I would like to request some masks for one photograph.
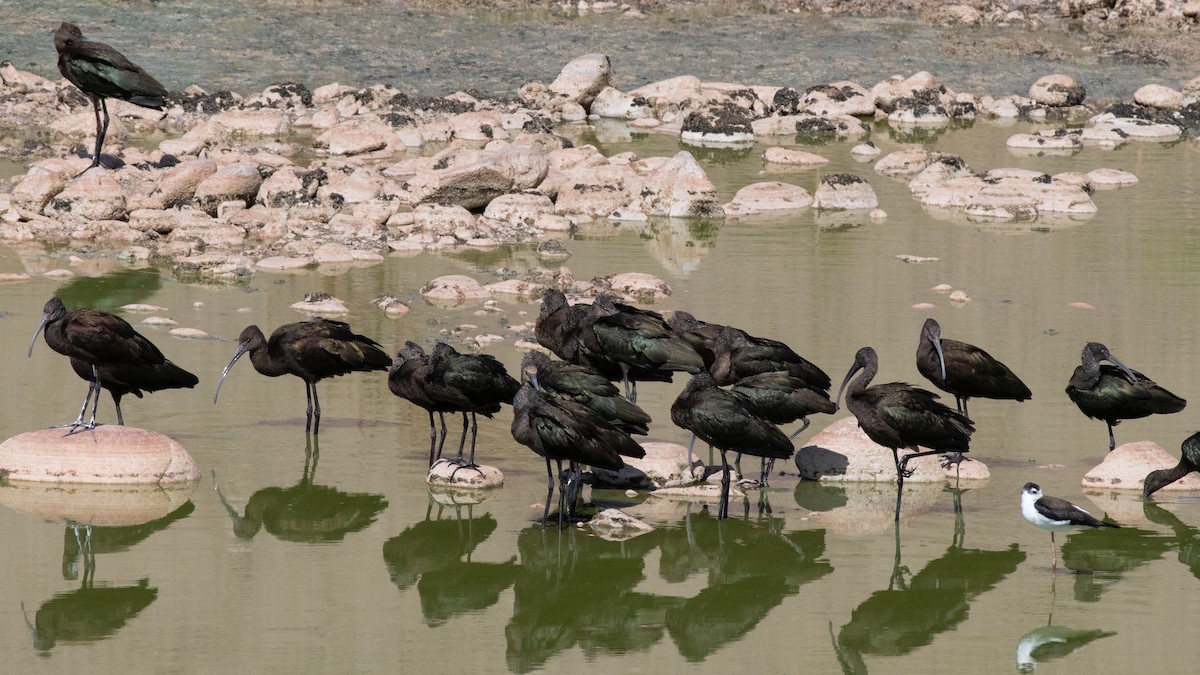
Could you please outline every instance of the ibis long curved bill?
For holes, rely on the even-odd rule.
[[[37,328],[30,344],[27,357],[32,357],[32,352],[39,336],[42,332],[46,325],[50,322],[51,318],[49,314],[44,314],[42,319]]]
[[[225,377],[240,357],[248,351],[246,343],[240,343],[232,358],[224,368],[220,376],[216,390],[214,394],[214,404],[216,404],[218,399],[220,390]]]

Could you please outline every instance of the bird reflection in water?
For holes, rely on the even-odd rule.
[[[1080,630],[1054,624],[1053,618],[1056,595],[1055,588],[1056,577],[1051,576],[1051,605],[1046,624],[1030,631],[1021,636],[1016,647],[1016,663],[1018,671],[1024,673],[1034,672],[1038,664],[1068,656],[1094,640],[1117,634],[1097,629]]]
[[[661,545],[663,578],[681,580],[694,570],[707,570],[708,587],[667,611],[666,626],[681,655],[689,661],[700,661],[746,635],[788,596],[796,594],[801,586],[833,572],[833,566],[822,558],[825,548],[825,530],[807,530],[784,533],[782,518],[765,517],[722,520],[712,517],[705,508],[696,518],[687,514],[682,539],[676,530],[668,534]]]
[[[445,506],[439,502],[436,517],[431,517],[434,501],[432,494],[425,518],[384,543],[383,556],[390,578],[401,591],[416,583],[425,623],[431,627],[439,626],[455,616],[485,609],[498,602],[501,593],[513,584],[517,571],[515,558],[501,563],[476,561],[471,558],[477,546],[493,533],[497,525],[495,518],[488,513],[475,517],[473,504],[453,504],[454,518],[443,518]]]
[[[1175,543],[1167,545],[1176,548],[1179,561],[1189,568],[1193,576],[1200,580],[1200,529],[1186,524],[1173,513],[1151,501],[1144,501],[1143,506],[1144,515],[1153,523],[1171,528],[1175,535]]]
[[[94,580],[96,567],[95,554],[124,551],[193,512],[195,506],[189,501],[167,516],[140,525],[121,527],[96,527],[70,522],[65,530],[62,572],[65,579],[81,579],[80,588],[56,595],[38,608],[32,621],[25,615],[26,623],[32,634],[35,649],[46,653],[58,643],[84,643],[108,638],[136,616],[157,598],[157,589],[150,586],[146,577],[129,586],[96,585]]]
[[[1119,529],[1089,530],[1071,533],[1062,547],[1062,559],[1064,567],[1074,572],[1074,595],[1076,600],[1087,602],[1097,601],[1108,587],[1120,580],[1125,573],[1163,556],[1172,543],[1171,538],[1146,530],[1133,527],[1123,527]]]
[[[350,493],[315,483],[315,473],[319,455],[318,437],[314,434],[306,434],[306,459],[301,480],[293,487],[266,487],[255,492],[246,503],[243,515],[239,515],[222,494],[214,469],[213,473],[214,491],[233,522],[233,531],[239,537],[248,539],[254,537],[262,527],[281,540],[314,543],[340,541],[347,535],[368,527],[388,505],[382,494]]]
[[[850,622],[842,627],[834,640],[834,648],[844,673],[864,673],[868,670],[863,659],[864,655],[901,656],[932,642],[937,635],[953,629],[967,618],[971,602],[978,596],[992,589],[1015,570],[1027,555],[1014,544],[1003,550],[965,549],[966,528],[961,509],[956,503],[954,532],[951,545],[942,556],[927,563],[923,569],[910,577],[908,568],[902,565],[900,527],[895,526],[895,554],[893,570],[886,589],[873,593],[853,611]]]

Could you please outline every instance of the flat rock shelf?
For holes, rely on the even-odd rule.
[[[0,469],[12,481],[102,484],[152,484],[197,481],[200,477],[198,468],[190,455],[179,443],[160,433],[134,427],[98,426],[93,433],[85,430],[70,434],[64,428],[50,428],[20,434],[0,443]]]

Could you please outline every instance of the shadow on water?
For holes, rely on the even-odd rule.
[[[895,527],[895,553],[893,570],[886,589],[874,593],[853,610],[850,622],[842,627],[835,638],[834,647],[843,670],[847,673],[866,673],[867,669],[863,655],[892,656],[903,655],[932,642],[936,636],[954,628],[967,618],[971,602],[978,596],[990,590],[1014,571],[1027,555],[1014,544],[1002,551],[964,548],[966,529],[959,500],[962,494],[955,494],[955,526],[951,544],[942,556],[929,562],[913,576],[901,560],[901,541],[899,525]]]
[[[383,495],[363,493],[350,493],[315,483],[315,473],[319,455],[319,445],[317,435],[306,435],[305,462],[302,479],[293,487],[266,487],[255,492],[246,503],[242,516],[225,499],[213,471],[214,489],[221,503],[231,518],[235,535],[247,539],[254,537],[263,527],[281,540],[297,542],[318,543],[341,541],[347,534],[357,532],[369,526],[388,505]]]
[[[147,577],[129,586],[96,585],[94,581],[96,566],[95,555],[125,551],[153,534],[190,515],[196,507],[189,501],[162,518],[136,525],[113,527],[70,524],[65,528],[62,572],[65,579],[81,579],[80,588],[56,595],[38,608],[31,623],[27,614],[25,620],[33,636],[34,648],[45,654],[58,643],[84,643],[109,638],[156,599],[158,590],[150,586]]]
[[[145,303],[159,291],[162,285],[160,272],[154,268],[123,269],[95,277],[78,276],[60,287],[55,294],[68,307],[85,307],[113,313],[125,304]]]
[[[718,521],[706,508],[694,515],[689,511],[680,527],[664,528],[622,543],[609,541],[569,529],[559,532],[530,527],[517,536],[521,563],[514,586],[514,614],[506,628],[509,670],[525,673],[543,667],[552,656],[578,645],[589,658],[602,654],[618,654],[649,649],[667,633],[688,661],[699,661],[743,637],[788,596],[796,593],[801,585],[829,574],[834,568],[824,559],[824,530],[782,533],[782,519],[767,518]],[[698,573],[706,574],[708,586],[690,598],[652,594],[634,590],[647,578],[644,558],[656,547],[660,552],[659,575],[668,582],[681,582]]]
[[[1176,549],[1179,562],[1187,566],[1194,577],[1200,580],[1200,529],[1186,524],[1174,514],[1151,501],[1145,501],[1143,505],[1143,513],[1151,522],[1171,528],[1175,535],[1175,542],[1172,546]]]
[[[1065,567],[1074,572],[1074,595],[1076,600],[1087,602],[1096,602],[1107,588],[1122,578],[1123,574],[1162,557],[1172,544],[1171,538],[1153,532],[1132,527],[1123,527],[1119,529],[1091,529],[1070,534],[1062,545],[1062,560]]]
[[[455,616],[485,609],[498,602],[501,592],[513,584],[517,570],[515,559],[500,563],[472,561],[471,556],[476,547],[493,533],[497,525],[496,520],[488,513],[475,517],[473,504],[453,504],[454,518],[443,518],[446,506],[439,503],[436,516],[432,516],[434,500],[431,494],[425,518],[384,543],[383,556],[390,578],[401,591],[416,583],[425,623],[431,627],[439,626]]]

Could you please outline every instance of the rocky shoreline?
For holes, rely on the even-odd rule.
[[[687,149],[671,157],[640,157],[631,151],[607,157],[594,147],[573,142],[593,122],[610,119],[640,132],[673,135],[689,146],[750,147],[756,139],[858,138],[852,153],[866,158],[880,153],[869,140],[875,124],[913,132],[983,119],[1030,119],[1054,124],[1037,133],[1012,135],[1007,145],[1033,153],[1069,151],[1087,144],[1113,147],[1130,141],[1177,141],[1200,123],[1200,78],[1172,87],[1145,85],[1130,100],[1099,109],[1088,102],[1085,87],[1064,75],[1048,75],[1032,82],[1028,96],[991,96],[952,91],[925,71],[866,85],[842,80],[800,90],[756,84],[706,82],[686,74],[626,91],[617,90],[608,56],[593,53],[570,60],[551,83],[527,82],[513,99],[501,100],[461,92],[441,98],[411,96],[380,84],[361,89],[330,84],[311,90],[300,84],[279,84],[249,96],[191,88],[172,96],[163,112],[110,100],[112,120],[103,166],[73,179],[85,166],[94,121],[89,101],[65,81],[50,81],[6,63],[0,66],[0,124],[49,142],[2,149],[9,157],[41,152],[25,174],[0,183],[0,241],[86,249],[172,266],[176,274],[242,280],[262,269],[282,269],[329,263],[379,263],[385,256],[461,247],[528,245],[552,262],[571,255],[561,241],[575,227],[595,220],[639,222],[658,217],[736,218],[811,208],[886,216],[867,177],[845,173],[824,174],[814,194],[795,184],[771,181],[748,184],[724,204],[702,166]],[[972,170],[962,158],[913,146],[877,159],[872,174],[906,182],[915,199],[927,208],[955,210],[977,220],[1083,219],[1096,212],[1090,188],[1136,183],[1137,177],[1117,169],[1050,175],[1019,169]],[[593,287],[550,270],[535,270],[497,290],[430,283],[427,296],[505,295],[536,298],[544,284],[587,295]],[[764,164],[777,168],[820,165],[827,157],[778,145],[765,151]],[[601,284],[643,302],[670,293],[652,280],[623,280],[629,289]],[[152,148],[122,144],[134,135],[167,137]],[[313,149],[295,141],[310,135]]]

